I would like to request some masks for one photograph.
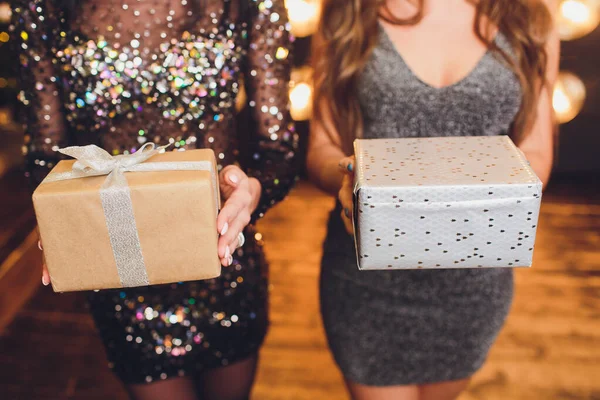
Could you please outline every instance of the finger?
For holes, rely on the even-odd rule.
[[[340,160],[338,164],[338,166],[341,172],[347,174],[351,174],[354,172],[354,168],[355,160],[354,156],[350,156],[352,157],[346,157]]]
[[[218,216],[217,221],[217,229],[220,235],[225,235],[231,225],[231,223],[236,217],[240,210],[248,208],[252,199],[247,189],[248,181],[246,178],[246,181],[240,183],[237,189],[232,189],[229,195],[227,195],[227,199]]]
[[[233,165],[231,165],[224,168],[219,175],[221,189],[227,191],[239,187],[243,181],[248,179],[246,174],[238,167]]]
[[[43,262],[42,267],[42,283],[45,287],[46,286],[50,284],[50,276],[46,266],[45,262]],[[42,244],[41,239],[39,239],[37,244],[40,251],[43,251],[43,247]]]
[[[232,196],[226,205],[230,207],[236,207],[239,211],[228,222],[228,230],[219,238],[218,247],[218,253],[221,258],[225,258],[226,251],[229,250],[230,254],[233,254],[237,247],[239,233],[242,232],[249,223],[251,218],[248,207],[249,195],[247,192],[245,195],[240,195]]]
[[[221,264],[222,266],[227,267],[231,265],[233,261],[233,258],[229,250],[229,248],[226,248],[224,256],[220,258]]]
[[[242,208],[243,207],[230,199],[225,204],[222,208],[217,218],[217,228],[219,235],[223,236],[227,234],[230,230],[231,222],[235,220],[235,218]],[[220,256],[223,257],[223,253],[219,252]]]
[[[341,213],[343,222],[348,233],[353,234],[353,226],[352,222],[353,214],[353,200],[351,194],[350,188],[348,187],[344,190],[340,194],[342,206],[343,207]]]
[[[235,253],[235,249],[236,250],[240,247],[239,244],[239,232],[238,235],[236,235],[234,240],[229,244],[230,249],[232,249],[232,253]]]
[[[343,210],[344,214],[345,217],[349,219],[351,219],[352,215],[352,214],[349,208],[345,207]]]
[[[249,222],[250,216],[247,211],[241,211],[237,216],[231,223],[229,231],[224,235],[219,238],[219,254],[224,254],[227,247],[232,255],[237,248],[239,233],[242,232]]]
[[[240,243],[239,238],[240,240],[240,234],[243,235],[243,232],[240,232],[235,238],[228,246],[230,250],[232,257],[235,255],[237,250],[243,246],[239,245],[242,244],[242,245],[245,243]]]
[[[44,286],[48,286],[50,283],[50,276],[47,268],[45,264],[43,264],[42,277],[42,283]]]
[[[344,211],[341,212],[342,216],[342,219],[347,232],[351,235],[354,233],[353,228],[352,220],[344,217]]]
[[[242,174],[240,170],[238,172],[239,168],[232,168],[230,169],[225,174],[225,182],[235,187],[237,187],[237,186],[243,177],[243,172]]]
[[[230,216],[227,221],[225,226],[228,228],[224,231],[222,231],[219,241],[218,253],[220,257],[224,257],[225,251],[225,247],[233,243],[239,232],[241,232],[250,221],[250,215],[248,211],[248,206],[231,201],[227,203],[227,208],[224,207],[225,212]],[[234,247],[230,247],[230,251],[233,251]]]
[[[348,210],[347,212],[350,216],[352,214],[353,206],[353,194],[352,187],[350,183],[350,180],[348,176],[346,176],[343,181],[340,190],[338,194],[338,198],[344,210],[344,214],[346,214],[346,209]]]
[[[343,189],[339,194],[339,199],[345,213],[348,213],[350,217],[351,216],[353,209],[353,200],[352,193],[349,191],[348,187],[347,189]]]
[[[220,235],[225,235],[230,228],[232,223],[238,215],[240,211],[248,209],[251,201],[251,196],[248,191],[243,190],[235,191],[224,204],[217,218],[217,228]]]

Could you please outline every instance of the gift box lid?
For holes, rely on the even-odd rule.
[[[533,171],[525,157],[508,136],[478,136],[471,137],[400,138],[396,139],[357,139],[354,143],[356,161],[354,194],[368,195],[369,203],[423,202],[428,203],[485,200],[541,196],[542,183]]]
[[[203,162],[210,164],[210,168],[196,170],[192,168],[165,167],[165,169],[161,169],[133,172],[124,172],[129,188],[157,185],[175,185],[189,181],[190,177],[209,176],[212,184],[217,212],[221,205],[221,201],[218,180],[218,174],[215,155],[213,149],[195,149],[184,151],[167,151],[155,155],[141,164],[164,163],[186,163]],[[100,175],[48,182],[44,180],[36,189],[33,194],[34,199],[40,196],[51,195],[64,195],[71,194],[76,195],[83,192],[89,192],[98,193],[108,175]],[[48,175],[65,173],[71,171],[76,160],[60,160]]]

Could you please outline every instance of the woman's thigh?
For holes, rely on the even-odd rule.
[[[420,400],[418,386],[414,385],[402,386],[369,386],[356,383],[347,380],[346,384],[353,400]]]
[[[470,377],[466,379],[434,383],[419,386],[419,400],[454,400],[466,389],[470,381]]]

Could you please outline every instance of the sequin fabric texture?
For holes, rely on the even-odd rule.
[[[39,183],[59,159],[55,150],[68,145],[97,144],[114,154],[133,153],[145,143],[169,144],[178,151],[195,148],[210,148],[215,151],[219,168],[238,163],[248,174],[261,182],[263,190],[260,204],[252,220],[260,218],[266,210],[284,197],[296,179],[295,153],[298,139],[288,111],[289,54],[292,41],[283,0],[154,0],[104,1],[36,0],[13,2],[13,21],[10,34],[16,38],[21,64],[21,114],[26,133],[25,152],[29,174],[34,184]],[[189,374],[230,363],[256,352],[266,332],[267,281],[259,234],[251,226],[246,230],[247,244],[236,251],[234,264],[224,268],[221,278],[212,280],[118,291],[102,291],[90,294],[91,309],[106,346],[109,364],[125,383],[147,382]],[[236,127],[236,110],[246,103],[255,127]]]

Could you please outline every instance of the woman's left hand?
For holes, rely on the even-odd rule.
[[[347,231],[351,236],[354,232],[353,223],[353,208],[354,210],[353,201],[354,203],[353,194],[354,170],[355,159],[354,155],[349,157],[346,157],[340,160],[338,164],[339,171],[343,174],[343,178],[341,187],[338,193],[338,199],[342,206],[341,217]]]
[[[260,197],[260,183],[254,178],[250,178],[238,167],[233,165],[229,165],[222,170],[219,175],[221,194],[224,204],[217,218],[217,228],[220,235],[218,243],[218,253],[222,266],[230,266],[233,260],[233,253],[240,243],[238,242],[239,235],[250,222],[252,214],[256,208]]]

